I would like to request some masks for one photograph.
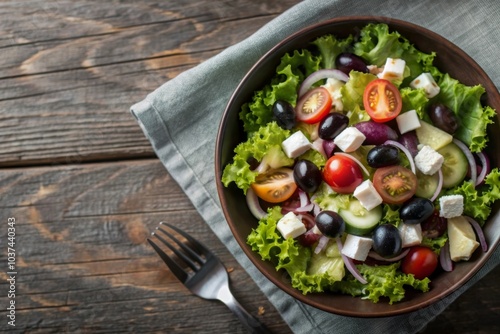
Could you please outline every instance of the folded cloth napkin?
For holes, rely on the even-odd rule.
[[[168,81],[130,109],[171,176],[177,181],[207,223],[256,282],[283,317],[295,333],[328,333],[387,332],[410,333],[418,332],[460,295],[500,263],[500,253],[498,249],[487,263],[466,285],[436,304],[410,314],[386,318],[362,319],[333,315],[314,308],[297,301],[278,289],[257,270],[244,254],[232,236],[221,211],[214,179],[214,144],[221,115],[231,95],[244,75],[258,59],[278,42],[292,33],[312,24],[335,17],[353,15],[376,15],[402,19],[425,27],[441,35],[456,44],[476,60],[498,87],[500,83],[500,64],[497,59],[500,52],[500,7],[497,0],[475,0],[422,1],[384,0],[371,1],[357,0],[311,0],[301,2],[267,24],[247,39],[229,48],[212,58]]]

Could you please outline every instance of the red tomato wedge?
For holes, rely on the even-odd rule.
[[[295,109],[296,111],[296,118],[300,121],[310,124],[318,123],[330,112],[332,104],[332,99],[330,94],[327,89],[322,87],[318,87],[307,92],[300,98]]]
[[[367,112],[373,121],[380,123],[389,121],[395,118],[401,113],[402,103],[401,95],[396,86],[389,81],[384,79],[377,79],[370,82],[364,90],[363,99],[364,108]]]

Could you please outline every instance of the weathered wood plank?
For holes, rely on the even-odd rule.
[[[0,3],[0,31],[4,33],[0,43],[2,53],[0,64],[0,165],[7,166],[107,160],[121,158],[154,156],[150,145],[128,110],[132,104],[141,100],[149,93],[166,81],[207,59],[248,36],[274,17],[299,1],[289,0],[270,4],[266,1],[204,1],[185,0],[172,2],[143,1],[139,3],[131,1],[107,1],[97,5],[91,1],[16,2],[10,1]]]
[[[21,169],[4,169],[0,175],[1,217],[4,228],[0,229],[0,240],[7,240],[6,217],[16,217],[16,261],[18,273],[16,283],[16,330],[22,331],[30,329],[61,332],[73,330],[89,331],[144,332],[148,331],[213,333],[227,327],[227,332],[243,332],[242,326],[222,303],[200,300],[181,285],[147,243],[146,239],[160,221],[167,221],[180,227],[211,247],[231,271],[230,277],[235,295],[251,312],[279,333],[290,332],[279,315],[246,273],[198,215],[186,197],[157,160],[145,160],[138,162],[130,162],[74,165]],[[0,291],[8,291],[6,271],[0,273]],[[0,305],[8,305],[7,293],[0,295]],[[6,252],[0,252],[0,263],[7,263]],[[258,315],[259,306],[265,307],[265,314]],[[0,316],[6,320],[6,309],[2,308]],[[7,329],[6,321],[1,321],[0,328]]]

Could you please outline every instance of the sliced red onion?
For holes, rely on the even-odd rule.
[[[443,176],[442,169],[439,169],[438,172],[438,184],[436,189],[434,193],[430,199],[431,202],[435,201],[442,189],[443,183]]]
[[[485,238],[484,233],[481,227],[478,222],[471,217],[467,216],[464,217],[467,219],[474,229],[477,235],[483,251],[485,252],[488,250],[488,246]]]
[[[463,152],[468,160],[471,173],[471,181],[474,186],[477,184],[477,166],[474,157],[469,149],[464,143],[459,140],[455,138],[454,137],[453,141]]]
[[[313,203],[309,203],[309,204],[300,207],[294,210],[292,210],[296,213],[304,213],[312,211],[314,209],[314,205]]]
[[[312,85],[318,81],[323,79],[332,78],[345,82],[349,81],[349,76],[339,70],[335,69],[321,69],[314,72],[307,77],[302,83],[299,90],[298,95],[299,98],[307,92]]]
[[[450,255],[449,247],[449,243],[450,242],[446,241],[445,245],[442,247],[440,252],[439,259],[441,267],[446,271],[449,272],[453,271],[453,264]]]
[[[312,204],[314,205],[313,212],[314,216],[318,215],[321,211],[321,208],[315,203]]]
[[[267,214],[262,208],[259,202],[259,200],[252,188],[248,188],[246,196],[246,199],[247,205],[253,215],[259,220],[266,216]]]
[[[350,155],[346,153],[338,152],[334,155],[344,156],[349,158],[358,164],[363,171],[367,176],[370,176],[370,174],[369,172],[363,164],[356,158],[351,155]]]
[[[342,250],[343,246],[341,241],[340,238],[336,238],[336,240],[339,251],[346,266],[346,267],[349,271],[359,282],[363,284],[367,284],[367,283],[366,279],[362,276],[354,263],[352,259],[342,254]]]
[[[300,218],[306,227],[307,231],[308,230],[312,229],[315,225],[316,224],[313,216],[307,213],[303,213],[305,214],[299,214]]]
[[[310,202],[308,196],[306,192],[299,188],[298,190],[298,194],[300,202],[300,207],[303,207],[309,204],[310,204]]]
[[[391,145],[396,147],[402,151],[407,157],[410,163],[411,169],[414,174],[416,174],[416,170],[415,165],[412,154],[410,152],[405,146],[400,143],[396,141],[390,140],[389,140],[384,143],[386,145]]]
[[[327,158],[330,158],[332,155],[336,147],[335,142],[334,144],[333,140],[324,140],[323,143],[323,149],[325,153]]]
[[[477,186],[481,184],[484,180],[485,177],[487,173],[489,173],[491,169],[489,160],[487,156],[482,152],[480,152],[476,154],[479,158],[481,162],[482,168],[480,174],[479,174],[475,185]]]
[[[324,141],[323,139],[318,137],[317,139],[312,142],[311,147],[315,150],[319,152],[321,154],[327,159],[328,159],[328,157],[325,151],[324,146]]]
[[[371,250],[368,254],[368,256],[376,260],[388,262],[394,262],[398,261],[403,258],[407,255],[410,249],[411,248],[406,248],[403,252],[396,256],[391,258],[385,258],[381,256],[374,251]]]
[[[329,238],[323,235],[322,235],[319,239],[318,243],[314,251],[315,254],[317,254],[321,252],[325,247],[327,244],[329,240]]]

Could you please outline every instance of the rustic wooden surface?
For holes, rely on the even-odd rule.
[[[158,160],[128,109],[159,85],[248,36],[264,24],[299,1],[293,0],[274,2],[259,0],[208,1],[200,0],[151,1],[41,1],[0,1],[0,248],[0,329],[34,333],[89,332],[244,333],[243,327],[221,303],[202,300],[190,294],[172,275],[145,241],[159,221],[168,221],[179,225],[212,248],[229,269],[234,293],[241,303],[276,333],[291,333],[277,312],[200,217]],[[426,328],[425,332],[499,333],[499,267],[460,298]],[[8,327],[7,236],[8,217],[16,218],[16,328]]]

